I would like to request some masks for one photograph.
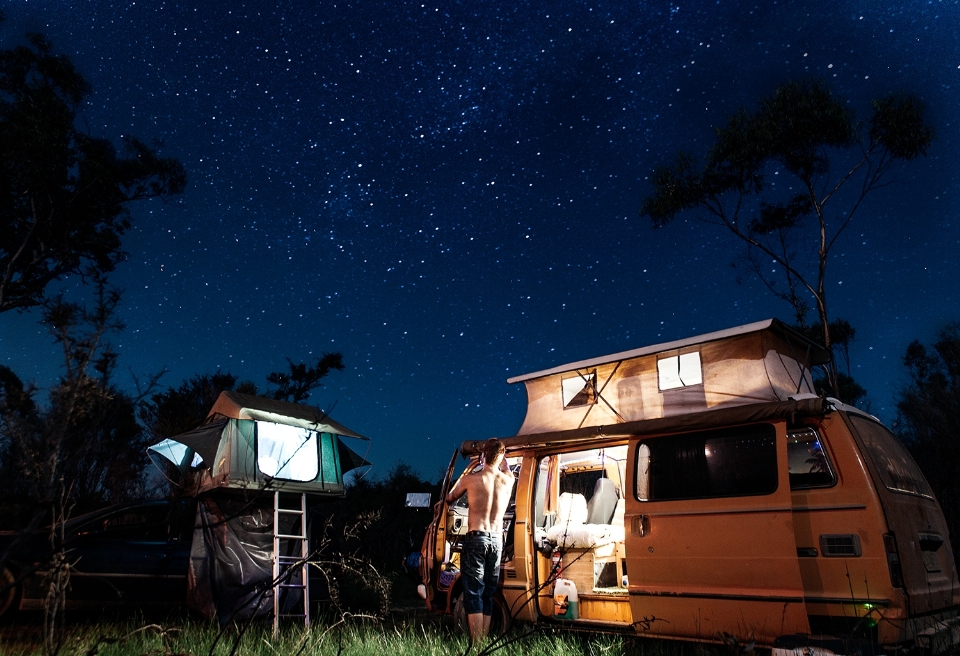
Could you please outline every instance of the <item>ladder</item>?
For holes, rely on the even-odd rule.
[[[305,628],[310,628],[309,577],[307,559],[309,555],[309,539],[307,531],[307,515],[306,494],[285,493],[274,491],[273,566],[273,580],[275,584],[273,599],[274,611],[273,629],[274,637],[278,637],[281,618],[302,618]],[[299,592],[299,601],[292,607],[283,612],[287,598]],[[295,496],[299,496],[299,507],[292,507]]]

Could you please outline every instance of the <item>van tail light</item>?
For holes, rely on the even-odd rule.
[[[883,539],[892,587],[901,588],[904,587],[902,571],[900,560],[895,537],[892,533],[883,534]]]

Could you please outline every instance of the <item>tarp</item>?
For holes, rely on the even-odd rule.
[[[222,626],[255,618],[272,617],[275,589],[272,585],[273,531],[273,494],[243,495],[220,493],[206,495],[199,499],[189,566],[187,604],[208,619],[216,618]],[[296,588],[281,588],[281,612],[298,607],[302,593]],[[299,574],[284,583],[300,584]]]

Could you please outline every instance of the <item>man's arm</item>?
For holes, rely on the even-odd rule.
[[[463,495],[466,490],[464,485],[463,485],[466,479],[466,475],[459,480],[451,491],[447,495],[445,499],[446,503],[452,503],[458,498]]]

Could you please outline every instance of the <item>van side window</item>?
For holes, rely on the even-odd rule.
[[[933,499],[933,494],[923,475],[913,459],[892,433],[880,424],[865,417],[850,414],[849,418],[860,437],[866,450],[878,471],[881,481],[886,488],[892,491]]]
[[[656,501],[772,494],[777,489],[778,483],[775,427],[769,423],[750,426],[647,439],[639,442],[637,456],[637,498],[641,501]]]
[[[829,487],[835,484],[836,477],[829,459],[823,447],[818,433],[812,428],[787,432],[787,449],[790,485],[792,490],[822,487]]]

